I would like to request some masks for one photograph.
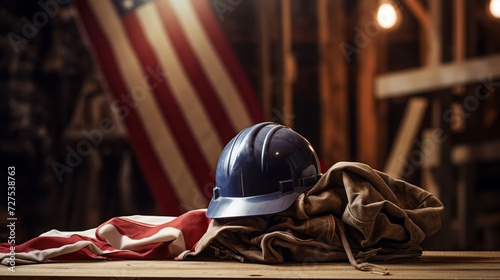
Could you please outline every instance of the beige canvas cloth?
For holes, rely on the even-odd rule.
[[[300,195],[289,209],[276,214],[252,217],[219,219],[212,221],[206,233],[200,240],[194,250],[181,255],[179,259],[189,259],[215,253],[220,257],[232,258],[240,260],[267,263],[278,263],[286,261],[309,262],[341,261],[348,260],[357,268],[383,274],[389,273],[382,267],[366,263],[366,261],[385,261],[397,259],[409,259],[419,257],[422,251],[420,245],[425,238],[437,232],[441,224],[440,215],[444,208],[441,202],[430,193],[416,186],[401,180],[396,180],[381,172],[373,169],[366,164],[351,162],[339,162],[330,168],[310,190]]]

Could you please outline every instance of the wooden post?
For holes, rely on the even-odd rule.
[[[280,5],[281,16],[280,25],[280,40],[279,40],[281,59],[281,72],[279,77],[282,90],[282,111],[283,121],[286,126],[293,128],[293,106],[293,90],[292,86],[294,77],[295,67],[294,61],[291,50],[292,37],[291,36],[291,0],[281,0]]]
[[[465,57],[465,36],[466,38],[465,29],[465,0],[456,0],[453,2],[454,18],[453,30],[454,62],[460,63],[464,61]],[[463,109],[461,106],[456,106],[452,112],[455,112],[453,117],[454,121],[451,123],[451,127],[454,132],[463,132],[465,129],[465,121]],[[465,94],[465,85],[457,85],[452,88],[452,93],[456,95],[461,95]]]
[[[370,37],[370,41],[361,47],[358,56],[357,99],[357,116],[358,120],[357,131],[357,138],[359,139],[357,147],[357,156],[358,160],[367,164],[374,168],[381,169],[381,160],[379,152],[379,136],[380,132],[378,123],[377,104],[374,92],[374,83],[377,66],[377,48],[376,37]],[[360,32],[364,32],[364,27],[373,22],[374,18],[372,13],[377,9],[378,1],[364,0],[359,1],[358,13],[359,17],[358,25]]]
[[[321,157],[327,165],[331,165],[339,161],[350,159],[349,153],[348,106],[347,83],[346,62],[339,45],[345,41],[344,32],[345,21],[344,10],[344,0],[338,1],[319,0],[317,3],[319,62],[319,82],[321,106]]]
[[[259,87],[261,98],[261,102],[265,119],[270,119],[271,117],[272,104],[270,66],[270,52],[269,48],[270,36],[270,23],[269,19],[270,1],[257,1],[256,4],[255,10],[257,14],[259,27],[259,83]]]

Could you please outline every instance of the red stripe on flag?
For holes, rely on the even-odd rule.
[[[171,129],[174,138],[181,151],[181,153],[190,169],[189,171],[196,180],[201,191],[207,198],[211,191],[206,191],[202,188],[213,180],[210,176],[211,169],[207,163],[189,127],[189,125],[184,118],[182,111],[178,106],[177,101],[173,95],[168,83],[168,79],[164,79],[158,82],[155,88],[151,90],[154,94],[165,121],[166,121]],[[153,49],[145,35],[136,14],[130,13],[121,18],[130,43],[134,49],[143,69],[161,67]]]
[[[82,21],[86,28],[88,36],[92,41],[94,46],[98,46],[94,50],[101,67],[102,71],[106,78],[111,91],[115,96],[115,100],[128,109],[128,114],[123,120],[125,123],[128,131],[128,135],[140,164],[141,169],[149,185],[153,195],[157,203],[166,215],[178,215],[181,213],[179,200],[176,197],[171,183],[161,167],[159,160],[156,156],[136,111],[121,100],[130,100],[131,97],[118,68],[115,57],[107,38],[98,23],[87,1],[74,1],[75,4],[81,16]]]
[[[223,62],[236,86],[249,111],[249,113],[254,123],[261,122],[263,119],[262,113],[253,90],[250,85],[243,70],[237,60],[223,33],[219,24],[217,21],[209,4],[210,1],[191,1],[192,4],[205,30],[205,32],[211,40],[212,45],[214,46],[218,53],[219,59]]]
[[[209,113],[212,123],[216,128],[220,138],[224,142],[220,144],[224,146],[229,140],[233,138],[236,133],[234,130],[228,116],[219,101],[219,99],[201,66],[181,27],[176,15],[167,1],[155,1],[162,20],[165,30],[176,50],[177,54],[183,65],[193,86],[196,90],[199,97],[207,109]]]

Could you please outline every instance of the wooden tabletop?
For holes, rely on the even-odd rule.
[[[387,276],[381,276],[357,270],[347,263],[306,263],[290,263],[278,265],[267,265],[229,261],[200,262],[190,261],[130,261],[87,261],[41,264],[17,266],[15,272],[8,271],[7,267],[0,267],[0,278],[5,279],[124,279],[132,278],[137,279],[288,279],[415,279],[500,279],[500,252],[454,252],[426,251],[419,261],[400,263],[384,263],[383,265],[389,268],[391,274]]]

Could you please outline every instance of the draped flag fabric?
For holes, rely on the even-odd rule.
[[[26,264],[43,262],[51,260],[79,260],[102,259],[112,260],[121,259],[173,259],[184,251],[193,249],[196,244],[207,230],[210,221],[206,216],[205,208],[188,212],[178,217],[160,216],[139,216],[117,217],[112,219],[93,229],[69,232],[52,230],[15,247],[14,264]],[[0,246],[0,263],[8,266],[12,260],[10,244],[3,242]]]
[[[224,35],[208,0],[112,0],[94,1],[73,1],[77,9],[83,33],[92,47],[94,56],[99,65],[107,86],[113,97],[112,107],[126,126],[131,144],[153,195],[165,215],[178,215],[187,210],[205,208],[213,186],[215,165],[224,145],[242,129],[262,120],[260,110],[253,92]]]

